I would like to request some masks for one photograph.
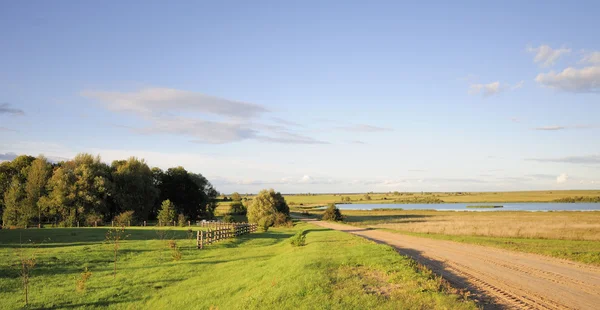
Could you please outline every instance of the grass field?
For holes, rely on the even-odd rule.
[[[595,197],[600,196],[600,190],[567,190],[565,191],[530,191],[508,192],[472,192],[450,193],[441,192],[427,193],[398,193],[401,195],[395,195],[392,193],[375,193],[369,194],[371,200],[367,200],[364,194],[325,194],[303,195],[284,195],[287,202],[296,205],[307,205],[324,204],[342,201],[342,197],[349,197],[352,203],[392,203],[396,200],[401,200],[425,198],[435,198],[447,203],[512,202],[551,202],[558,199],[581,196],[586,197]]]
[[[347,222],[354,225],[369,227],[433,238],[479,244],[553,256],[591,264],[600,265],[600,212],[458,212],[393,210],[365,211],[346,210],[342,212]]]
[[[328,230],[300,222],[292,228],[275,228],[266,233],[256,233],[209,246],[204,250],[196,250],[185,228],[168,231],[168,238],[176,241],[182,253],[182,259],[174,262],[166,240],[160,240],[155,230],[138,228],[126,230],[129,236],[121,246],[116,279],[112,275],[112,251],[104,241],[106,228],[71,228],[15,230],[0,230],[0,309],[18,309],[24,304],[14,251],[20,248],[19,240],[45,241],[23,251],[37,251],[37,265],[32,272],[30,288],[30,308],[37,309],[79,308],[156,309],[176,308],[183,309],[454,309],[476,309],[474,303],[465,300],[427,270],[420,268],[411,260],[398,254],[388,246],[379,245],[345,233]],[[292,247],[288,239],[300,230],[306,230],[306,247]],[[86,267],[92,272],[85,291],[76,292],[76,282]]]

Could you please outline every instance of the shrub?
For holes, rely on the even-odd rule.
[[[342,221],[343,217],[340,211],[336,206],[335,204],[329,204],[328,208],[325,211],[322,217],[322,220],[327,221]]]
[[[222,221],[226,223],[233,223],[234,221],[234,220],[233,216],[229,215],[225,215],[222,217]]]
[[[162,202],[160,210],[157,219],[158,217],[159,223],[160,223],[167,226],[175,220],[176,211],[175,210],[175,206],[171,201],[167,199]]]
[[[247,214],[249,222],[257,223],[265,231],[276,223],[276,218],[278,223],[285,223],[289,218],[289,208],[282,195],[278,191],[277,193],[272,189],[268,190],[262,190],[253,200],[248,209]]]
[[[116,216],[115,215],[114,221],[117,226],[129,226],[131,221],[133,220],[134,211],[125,211],[120,214]]]
[[[85,272],[82,272],[80,276],[81,276],[80,279],[77,280],[76,285],[76,291],[81,292],[85,292],[86,288],[86,283],[88,279],[92,276],[92,272],[88,271],[88,270],[87,266],[84,271]]]
[[[92,226],[96,223],[100,225],[101,224],[103,219],[102,216],[93,213],[86,215],[86,219],[85,221],[88,226]]]
[[[239,193],[235,192],[231,195],[231,199],[234,201],[241,201],[242,199],[241,195]]]
[[[243,215],[246,215],[247,211],[247,209],[243,204],[241,201],[234,201],[230,206],[229,214]]]
[[[303,246],[306,244],[306,236],[305,231],[301,231],[297,233],[292,237],[291,236],[290,241],[291,245],[296,247]]]
[[[178,221],[178,226],[183,227],[185,227],[187,223],[187,219],[183,214],[179,214],[178,216],[177,223]]]

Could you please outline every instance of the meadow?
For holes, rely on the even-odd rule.
[[[16,252],[35,253],[36,265],[31,272],[29,300],[31,309],[95,308],[124,309],[168,308],[229,309],[279,309],[286,308],[309,309],[476,309],[476,305],[429,271],[408,258],[397,254],[391,247],[374,243],[349,234],[325,229],[304,223],[296,223],[293,227],[273,228],[266,232],[250,234],[211,245],[203,250],[196,249],[194,237],[184,228],[156,230],[148,227],[126,228],[127,238],[123,241],[119,250],[116,277],[113,277],[113,254],[111,245],[104,242],[108,228],[59,228],[0,230],[0,309],[20,309],[23,305],[23,296]],[[306,236],[306,246],[293,247],[289,239],[302,230]],[[176,261],[170,243],[175,242],[181,256]],[[83,288],[79,284],[85,270],[90,272]]]
[[[497,247],[526,252],[542,254],[591,264],[600,265],[600,212],[454,212],[432,211],[389,210],[367,211],[342,211],[347,223],[360,226],[386,230],[425,237],[450,240]],[[318,214],[317,210],[310,213]]]
[[[526,191],[504,192],[435,192],[429,193],[417,192],[413,193],[405,192],[371,193],[327,194],[310,194],[284,195],[287,201],[291,206],[302,205],[313,205],[344,202],[345,203],[366,203],[370,204],[391,203],[410,203],[414,200],[425,203],[428,201],[433,202],[440,200],[445,203],[478,203],[501,202],[551,202],[562,199],[574,197],[596,197],[600,196],[600,190],[565,190],[561,191]],[[348,198],[350,201],[343,201]]]

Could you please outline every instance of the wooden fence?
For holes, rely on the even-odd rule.
[[[208,231],[197,231],[197,249],[203,249],[205,245],[211,244],[225,239],[234,238],[241,235],[256,232],[257,228],[257,224],[241,223],[230,223],[208,222],[202,222],[201,225],[203,227],[209,227]]]

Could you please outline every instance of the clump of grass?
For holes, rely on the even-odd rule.
[[[92,275],[92,272],[88,270],[87,266],[84,271],[80,274],[80,280],[79,278],[76,282],[76,291],[79,292],[85,292],[86,288],[86,284],[89,279]]]
[[[503,206],[499,205],[474,205],[472,206],[466,206],[466,208],[474,208],[479,209],[496,208],[503,208]]]
[[[295,247],[297,247],[304,246],[306,243],[306,233],[304,230],[298,232],[292,237],[290,239],[290,244]]]
[[[576,196],[572,197],[566,197],[558,199],[553,200],[553,202],[566,203],[600,203],[600,196],[592,197],[594,196],[583,197],[585,196]]]

